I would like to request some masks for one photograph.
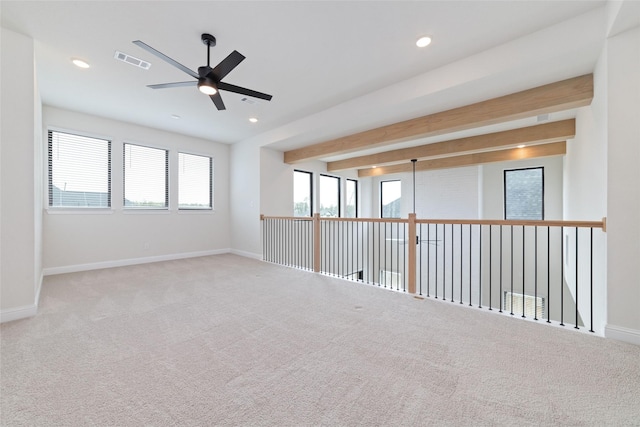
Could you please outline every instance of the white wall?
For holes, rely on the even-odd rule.
[[[2,28],[1,33],[1,105],[0,186],[0,321],[6,321],[35,314],[39,287],[41,282],[41,236],[35,232],[40,228],[38,194],[41,187],[36,181],[38,174],[34,169],[34,160],[40,155],[38,148],[40,135],[36,130],[41,108],[35,80],[34,48],[32,39]]]
[[[494,163],[483,165],[482,182],[482,211],[483,219],[504,219],[504,170],[535,167],[544,167],[544,220],[563,220],[562,210],[563,206],[563,158],[559,156],[535,159],[531,159],[509,162]]]
[[[564,220],[598,220],[607,216],[607,88],[606,49],[598,62],[594,71],[594,97],[591,105],[578,110],[576,118],[576,137],[568,142],[564,173]],[[598,302],[594,305],[594,330],[603,332],[607,319],[606,309],[607,305],[606,260],[607,233],[594,229],[593,260],[593,299]],[[579,243],[579,264],[578,273],[580,277],[587,278],[591,273],[589,260],[590,242],[584,236]],[[566,252],[569,256],[566,262],[569,267],[566,277],[572,291],[575,287],[575,246],[571,245]],[[587,321],[590,316],[590,302],[588,298],[579,298],[579,311]],[[579,294],[585,296],[590,294],[590,284],[588,280],[579,280]]]
[[[107,138],[112,141],[112,208],[110,212],[92,213],[68,210],[48,210],[44,217],[44,267],[47,274],[93,268],[228,251],[230,247],[229,218],[229,149],[227,145],[93,116],[46,106],[43,112],[43,130],[46,134],[48,127]],[[169,150],[169,211],[123,211],[122,145],[125,141]],[[214,211],[177,211],[177,156],[178,150],[189,153],[212,156],[214,160]],[[43,171],[47,168],[46,162],[42,162],[41,167]]]
[[[607,335],[631,341],[640,344],[640,245],[640,71],[640,27],[630,30],[608,39],[606,56],[607,64],[607,166],[607,233],[608,249],[607,254],[608,318]]]

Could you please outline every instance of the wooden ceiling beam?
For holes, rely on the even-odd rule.
[[[593,97],[593,74],[588,74],[469,105],[397,123],[284,152],[284,161],[289,164],[381,146],[418,138],[437,135],[483,126],[581,107],[590,104]]]
[[[485,151],[523,144],[540,144],[567,140],[575,137],[575,118],[561,121],[543,124],[517,129],[423,145],[346,159],[327,163],[327,170],[331,172],[347,169],[360,168],[375,165],[403,162],[412,159],[423,159],[477,151]]]
[[[477,153],[426,160],[416,162],[416,171],[420,171],[471,166],[489,163],[562,155],[566,155],[566,141],[531,146],[527,147]],[[382,167],[363,169],[358,170],[358,177],[378,176],[412,171],[413,167],[412,163],[408,162],[402,164],[398,164]]]

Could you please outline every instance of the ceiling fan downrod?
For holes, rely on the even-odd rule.
[[[201,39],[203,43],[203,44],[207,45],[207,67],[210,67],[210,47],[216,45],[216,41],[215,37],[209,34],[205,33],[201,35]]]

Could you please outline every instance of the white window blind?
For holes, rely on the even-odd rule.
[[[179,209],[212,209],[212,202],[213,198],[212,189],[213,159],[208,157],[183,153],[178,153],[179,171],[178,181],[179,185],[179,192],[178,201]]]
[[[124,208],[152,209],[168,209],[168,151],[166,150],[125,143],[123,156],[124,164]]]
[[[81,208],[107,208],[111,206],[111,142],[107,140],[48,130],[48,190],[50,207]]]

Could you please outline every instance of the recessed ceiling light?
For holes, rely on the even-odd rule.
[[[424,47],[428,46],[431,42],[432,41],[430,37],[425,36],[420,38],[416,41],[416,45],[419,47]]]
[[[374,165],[370,167],[373,169],[378,168],[376,167],[378,166]]]
[[[250,117],[252,118],[249,118],[249,121],[252,123],[257,123],[258,121],[258,119],[254,117]]]
[[[524,148],[527,146],[525,144],[521,144],[517,146],[517,148],[521,148],[519,149]]]
[[[81,68],[85,68],[85,69],[90,67],[89,63],[81,59],[76,58],[72,58],[72,63],[78,67]]]
[[[173,114],[171,116],[172,119],[180,119],[181,117],[179,115]]]

